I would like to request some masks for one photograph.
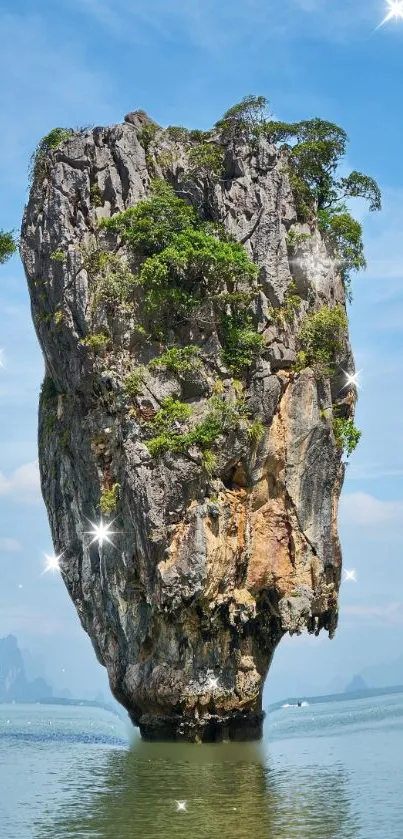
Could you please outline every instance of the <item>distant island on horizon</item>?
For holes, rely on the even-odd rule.
[[[403,693],[403,685],[377,688],[367,688],[350,691],[346,691],[339,693],[310,696],[301,695],[297,697],[289,697],[271,704],[266,709],[267,714],[288,706],[297,705],[300,703],[315,704],[346,701],[357,699],[361,699],[375,697],[385,695],[390,695]]]

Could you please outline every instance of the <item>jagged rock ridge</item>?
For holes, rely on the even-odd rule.
[[[39,443],[42,491],[64,580],[101,663],[106,666],[112,690],[146,738],[248,739],[261,736],[263,684],[276,647],[285,633],[335,631],[342,560],[337,532],[337,506],[343,478],[342,456],[331,427],[332,403],[340,401],[341,376],[318,379],[310,368],[295,373],[297,327],[307,311],[345,303],[342,283],[317,230],[298,225],[294,201],[281,152],[262,138],[254,147],[233,141],[225,146],[225,177],[212,179],[207,174],[189,177],[188,145],[160,130],[145,131],[153,123],[143,112],[134,112],[121,125],[96,129],[68,138],[48,156],[46,172],[34,181],[22,229],[22,253],[31,295],[33,320],[45,358],[46,377],[40,400]],[[145,340],[141,292],[135,306],[125,301],[95,303],[89,258],[102,241],[131,260],[118,241],[101,237],[98,222],[149,197],[153,178],[162,178],[207,218],[222,223],[259,267],[260,292],[251,308],[256,326],[264,337],[266,349],[244,376],[242,398],[252,419],[264,425],[264,436],[251,441],[242,423],[219,438],[213,475],[205,469],[198,449],[151,456],[143,430],[168,396],[187,403],[195,416],[204,416],[213,393],[235,405],[241,388],[222,361],[217,333],[208,321],[173,326],[168,344],[198,346],[203,360],[202,372],[176,374],[149,366],[162,351],[158,340]],[[99,520],[101,493],[119,488],[111,544],[92,541],[90,523]],[[270,309],[282,306],[292,281],[302,301],[292,323],[272,321]],[[129,398],[124,387],[126,376],[143,365],[140,392]],[[107,333],[111,342],[96,355],[85,340],[93,333]],[[355,371],[347,337],[338,359],[338,370]],[[296,252],[286,243],[289,228],[305,233]],[[344,408],[350,417],[354,406],[350,399]]]

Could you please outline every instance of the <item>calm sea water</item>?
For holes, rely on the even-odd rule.
[[[0,706],[0,839],[186,839],[339,839],[403,839],[403,694],[390,697],[283,709],[267,716],[264,744],[258,745],[167,745],[141,743],[126,724],[109,713],[97,709],[48,706]]]

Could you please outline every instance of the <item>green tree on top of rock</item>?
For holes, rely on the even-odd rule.
[[[348,199],[361,198],[368,202],[370,212],[381,210],[381,194],[375,179],[356,171],[342,178],[338,174],[340,164],[345,155],[348,139],[346,132],[336,124],[316,118],[295,123],[289,123],[270,119],[268,100],[261,96],[247,96],[241,102],[229,109],[215,127],[220,133],[224,144],[230,141],[240,141],[255,145],[259,137],[263,136],[271,142],[282,147],[294,196],[299,221],[317,224],[338,266],[348,298],[351,299],[350,278],[352,272],[366,268],[361,225],[351,215],[345,203]]]

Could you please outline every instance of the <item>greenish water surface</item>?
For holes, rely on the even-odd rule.
[[[85,707],[0,706],[0,818],[2,839],[183,839],[350,839],[403,839],[403,695],[295,708],[283,708],[267,717],[263,744],[180,745],[142,743],[125,722],[105,711]]]

